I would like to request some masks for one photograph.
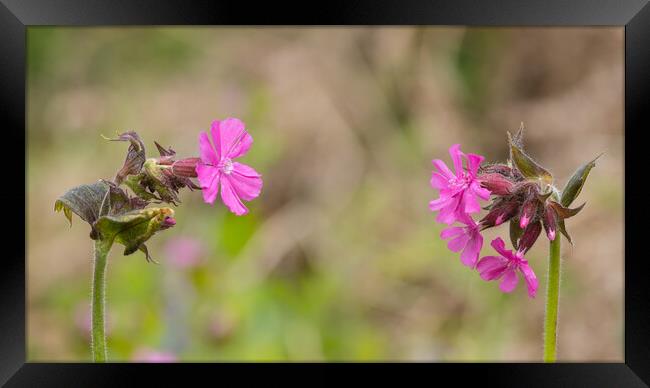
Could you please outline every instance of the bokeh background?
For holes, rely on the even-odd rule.
[[[482,153],[489,161],[506,161],[506,132],[525,122],[527,150],[564,184],[577,166],[604,152],[576,203],[588,202],[581,215],[566,222],[576,246],[565,243],[559,333],[559,359],[575,361],[621,361],[623,357],[623,28],[58,28],[28,28],[27,290],[28,360],[33,361],[89,360],[89,304],[92,248],[88,225],[75,217],[71,229],[62,214],[52,211],[56,198],[72,186],[112,177],[123,162],[128,144],[107,142],[99,136],[136,129],[154,157],[154,139],[185,157],[198,154],[197,135],[215,119],[241,117],[255,141],[251,151],[242,159],[264,175],[262,196],[249,203],[250,215],[236,218],[219,202],[213,207],[203,203],[200,192],[183,191],[175,228],[158,234],[148,245],[160,265],[148,264],[140,252],[124,257],[119,246],[110,254],[108,274],[109,358],[113,360],[385,360],[536,361],[541,360],[547,242],[542,237],[527,256],[541,281],[537,299],[529,299],[520,284],[513,294],[502,294],[495,283],[484,282],[447,249],[427,202],[438,195],[429,185],[432,158],[448,160],[447,148],[458,141],[466,152]],[[506,226],[488,231],[483,254],[490,252],[489,241],[497,235],[507,236]]]

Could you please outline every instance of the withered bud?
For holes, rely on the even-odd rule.
[[[542,219],[543,225],[549,240],[552,241],[556,238],[557,222],[558,217],[555,211],[552,206],[546,206]]]
[[[526,253],[534,244],[538,238],[541,232],[542,228],[541,222],[537,221],[528,225],[525,229],[518,243],[518,252]]]
[[[491,227],[500,225],[517,214],[519,205],[515,198],[502,198],[501,200],[493,205],[488,213],[480,220],[481,230]]]
[[[173,162],[172,167],[172,171],[174,175],[187,178],[192,178],[197,177],[196,167],[201,158],[194,157],[186,158]]]

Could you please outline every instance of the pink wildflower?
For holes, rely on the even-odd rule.
[[[450,225],[455,221],[461,219],[463,214],[476,213],[481,210],[477,197],[485,200],[489,199],[490,191],[482,187],[477,177],[478,168],[484,158],[479,155],[462,153],[459,143],[450,147],[449,152],[455,168],[455,175],[442,160],[436,159],[432,161],[438,172],[434,171],[430,182],[432,187],[440,191],[440,197],[430,202],[430,210],[439,212],[436,221]],[[463,155],[467,161],[467,172],[463,167]]]
[[[199,266],[205,253],[205,249],[199,240],[187,237],[178,237],[169,240],[165,247],[166,251],[166,255],[171,264],[180,269],[193,268]]]
[[[450,239],[448,243],[448,247],[451,251],[456,252],[462,251],[460,258],[462,263],[467,266],[474,268],[478,260],[479,254],[483,244],[483,237],[479,231],[479,226],[471,217],[464,215],[460,221],[467,226],[463,227],[451,227],[444,229],[441,233],[441,239]]]
[[[140,348],[133,354],[132,360],[138,362],[161,363],[171,363],[177,361],[177,357],[172,353],[163,351],[158,351],[147,348]]]
[[[247,165],[232,160],[245,155],[252,145],[253,139],[245,129],[244,123],[237,119],[229,118],[222,121],[213,121],[211,128],[211,134],[214,147],[211,143],[206,132],[200,132],[199,141],[201,161],[196,166],[197,176],[203,192],[204,202],[213,204],[221,187],[221,198],[224,204],[236,215],[245,215],[248,211],[242,200],[249,201],[257,197],[260,193],[263,183],[260,175],[254,169]]]
[[[538,286],[538,281],[532,269],[528,264],[528,261],[524,259],[522,250],[514,253],[510,250],[506,250],[504,241],[500,238],[496,238],[491,243],[492,246],[501,256],[485,256],[477,263],[477,269],[482,279],[488,281],[501,279],[500,288],[502,291],[507,293],[514,290],[519,280],[516,270],[522,274],[527,285],[528,294],[531,298],[535,297]]]

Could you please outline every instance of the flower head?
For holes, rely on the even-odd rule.
[[[485,200],[489,199],[490,191],[482,186],[477,177],[478,169],[484,158],[480,155],[470,154],[464,154],[460,149],[460,144],[450,146],[449,152],[454,165],[455,173],[451,171],[443,161],[436,159],[431,161],[438,170],[434,171],[430,182],[432,187],[439,190],[440,194],[439,198],[430,202],[430,210],[439,212],[436,221],[450,225],[459,220],[466,214],[481,212],[481,208],[479,204],[478,198]],[[467,171],[463,167],[463,156],[467,162]]]
[[[236,215],[245,215],[248,211],[242,200],[249,201],[257,197],[260,193],[263,183],[260,175],[252,167],[232,160],[246,154],[252,145],[253,139],[245,129],[244,123],[237,119],[229,118],[222,121],[213,121],[211,128],[212,145],[206,132],[201,132],[199,136],[200,155],[201,159],[196,166],[196,172],[203,192],[204,202],[213,204],[220,190],[223,203]]]
[[[166,254],[167,258],[171,264],[180,269],[193,268],[199,266],[205,253],[205,248],[200,240],[188,237],[177,237],[169,240],[165,247]]]
[[[462,263],[467,266],[474,268],[478,260],[479,254],[483,244],[483,237],[480,233],[479,226],[471,217],[464,215],[460,221],[466,226],[462,227],[455,226],[444,229],[441,233],[441,238],[446,240],[449,239],[448,248],[454,252],[461,252],[460,258]]]
[[[504,241],[500,238],[496,238],[491,243],[492,247],[499,253],[499,256],[485,256],[477,263],[477,269],[482,279],[488,281],[501,279],[499,288],[506,293],[513,291],[516,287],[519,279],[517,271],[523,276],[526,283],[529,297],[533,298],[536,294],[538,286],[538,281],[532,269],[528,264],[524,257],[524,253],[520,250],[514,253],[510,250],[506,250]]]
[[[140,348],[133,353],[132,360],[137,362],[160,363],[170,363],[178,361],[176,355],[170,352],[163,351],[159,351],[148,348]]]

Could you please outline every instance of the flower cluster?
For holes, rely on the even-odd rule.
[[[235,214],[244,216],[248,211],[241,200],[249,201],[259,196],[262,186],[261,175],[247,165],[232,161],[248,152],[252,143],[252,138],[240,120],[231,118],[221,121],[213,121],[211,129],[213,147],[206,133],[202,132],[199,137],[200,157],[176,158],[176,152],[171,148],[166,148],[154,141],[160,156],[147,158],[144,143],[136,132],[128,131],[106,140],[128,142],[129,146],[125,160],[112,181],[102,179],[95,183],[74,187],[57,199],[54,211],[62,211],[71,223],[73,212],[91,226],[90,239],[111,243],[118,242],[125,246],[124,254],[128,255],[138,250],[144,252],[147,260],[151,261],[145,242],[159,231],[173,227],[176,223],[173,210],[169,207],[147,207],[151,204],[164,204],[176,206],[180,203],[178,195],[182,188],[202,189],[205,202],[213,204],[221,187],[222,202]],[[198,186],[191,178],[198,178]]]
[[[463,264],[477,270],[481,278],[488,281],[500,279],[500,289],[504,292],[514,291],[521,274],[525,281],[529,297],[535,297],[538,286],[537,277],[524,256],[536,242],[543,228],[549,241],[559,238],[558,231],[571,242],[564,220],[576,215],[585,205],[572,209],[568,207],[580,192],[589,172],[595,165],[595,159],[580,167],[575,173],[561,192],[553,186],[553,176],[523,151],[522,137],[523,129],[514,136],[509,136],[510,158],[506,164],[499,163],[482,165],[484,158],[479,155],[462,152],[459,144],[452,145],[449,150],[455,171],[450,170],[444,162],[438,159],[433,160],[434,169],[430,183],[433,188],[439,190],[439,197],[429,203],[430,210],[438,212],[436,221],[450,226],[441,231],[441,239],[448,240],[448,248],[454,252],[460,252],[460,259]],[[499,255],[480,257],[483,241],[482,230],[506,223],[510,223],[510,238],[515,251],[506,249],[504,239],[496,238],[490,244]],[[488,212],[477,221],[472,217],[481,211],[480,201],[491,198],[491,202],[485,208]]]

